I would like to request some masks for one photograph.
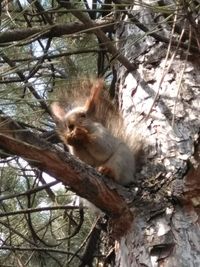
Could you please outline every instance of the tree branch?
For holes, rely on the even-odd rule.
[[[41,38],[47,38],[60,37],[64,35],[74,34],[79,32],[86,31],[89,33],[93,33],[93,28],[90,28],[90,26],[82,24],[83,23],[73,22],[74,23],[60,24],[59,24],[51,26],[35,27],[31,28],[19,29],[10,30],[0,33],[0,44],[4,44],[4,45],[9,42],[19,41],[24,40],[31,37],[36,37],[37,35]],[[93,27],[98,28],[102,28],[102,31],[110,31],[113,27],[114,23],[112,22],[103,22],[99,23],[93,23]]]
[[[24,209],[17,211],[12,211],[0,213],[0,217],[8,216],[12,216],[22,214],[30,214],[30,213],[46,211],[57,210],[61,209],[65,210],[69,209],[70,210],[75,210],[79,209],[79,206],[67,205],[59,205],[55,206],[51,206],[39,208],[32,208]]]
[[[21,80],[21,82],[24,82],[26,86],[35,98],[37,99],[40,105],[47,113],[51,114],[50,110],[44,99],[41,97],[40,96],[33,86],[29,84],[27,85],[26,85],[27,81],[25,76],[21,70],[18,70],[16,69],[16,73],[19,77]],[[7,55],[2,52],[1,51],[0,55],[7,64],[12,68],[16,68],[16,64],[11,60],[10,59]]]
[[[32,247],[34,246],[30,247],[14,246],[3,245],[5,246],[0,246],[0,250],[4,250],[19,251],[36,251],[47,252],[51,252],[55,253],[64,254],[73,255],[73,253],[71,252],[65,251],[67,250],[55,249],[43,247]],[[79,255],[76,255],[76,257],[78,257],[80,259]]]
[[[112,55],[114,59],[117,59],[122,65],[126,67],[128,71],[132,71],[136,69],[137,68],[136,64],[132,63],[125,57],[121,54],[119,50],[117,50],[110,40],[100,28],[95,27],[95,23],[85,14],[77,9],[68,1],[57,0],[58,3],[63,7],[64,7],[71,10],[69,11],[77,18],[87,26],[90,28],[94,28],[93,29],[94,34],[98,37]]]
[[[55,181],[51,182],[47,184],[39,186],[33,189],[30,189],[22,193],[16,193],[5,195],[0,196],[0,202],[1,202],[7,199],[15,198],[21,196],[35,194],[35,193],[51,187],[52,186],[53,186],[59,183],[59,181]]]
[[[0,119],[0,147],[11,153],[23,158],[31,164],[62,182],[69,187],[80,196],[88,200],[107,214],[112,217],[111,224],[115,227],[114,232],[118,237],[128,230],[132,220],[132,215],[127,204],[123,198],[123,194],[128,192],[127,190],[103,177],[91,167],[84,163],[77,160],[68,153],[56,149],[50,144],[40,139],[30,131],[23,129],[20,130],[20,126],[8,117],[2,116]]]

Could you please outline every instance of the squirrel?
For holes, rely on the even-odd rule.
[[[104,96],[101,95],[104,87],[104,82],[102,79],[98,79],[93,82],[89,95],[81,106],[78,106],[67,112],[61,104],[57,102],[52,103],[51,110],[57,126],[58,133],[61,139],[68,148],[70,152],[84,162],[96,168],[99,172],[120,184],[125,186],[133,183],[135,179],[136,167],[138,158],[141,156],[142,149],[142,145],[136,140],[137,145],[131,145],[130,138],[123,130],[123,122],[121,116],[116,111],[113,104]],[[133,139],[131,143],[135,143]]]

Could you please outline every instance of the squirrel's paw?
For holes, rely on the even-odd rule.
[[[104,166],[100,166],[99,168],[98,166],[98,171],[104,175],[115,181],[116,180],[116,176],[114,172],[110,167]]]
[[[72,132],[67,135],[67,142],[68,144],[73,146],[78,145],[80,145],[84,143],[88,143],[89,142],[89,138],[88,131],[84,128],[76,127]]]

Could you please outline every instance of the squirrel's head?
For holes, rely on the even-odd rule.
[[[86,100],[85,104],[81,107],[77,107],[67,112],[59,103],[55,102],[51,105],[51,108],[52,114],[56,122],[61,137],[65,143],[68,143],[67,138],[67,137],[75,132],[77,128],[83,128],[90,132],[92,131],[95,116],[95,112],[97,108],[100,93],[103,87],[103,80],[98,79],[93,85],[89,96]]]
[[[83,126],[87,127],[87,124],[91,123],[91,120],[90,115],[85,107],[77,107],[67,112],[66,111],[65,109],[56,102],[51,105],[51,107],[52,113],[58,127],[62,127],[66,130],[71,131],[76,127]]]

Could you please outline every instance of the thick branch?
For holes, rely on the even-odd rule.
[[[116,192],[112,191],[104,184],[101,176],[92,168],[83,163],[76,160],[69,154],[54,149],[50,146],[46,146],[42,148],[24,142],[3,134],[0,134],[0,144],[1,148],[5,149],[11,153],[22,157],[29,162],[43,171],[56,178],[68,186],[74,191],[81,196],[86,198],[92,202],[97,206],[103,210],[110,214],[117,215],[121,214],[126,205],[119,196]]]
[[[0,33],[0,44],[17,41],[24,40],[27,38],[35,37],[46,38],[60,37],[64,35],[74,34],[82,31],[86,31],[90,33],[94,30],[90,28],[90,26],[82,24],[83,23],[73,22],[75,23],[59,24],[52,26],[35,27],[31,28],[19,29],[10,30]],[[113,25],[112,23],[102,22],[104,23],[95,23],[94,22],[93,27],[98,27],[103,28],[104,31],[108,31],[112,29]]]
[[[132,217],[127,204],[117,191],[121,187],[108,181],[105,183],[104,178],[91,167],[77,160],[68,153],[57,150],[48,143],[40,139],[32,133],[26,130],[20,131],[20,126],[7,117],[0,117],[0,147],[11,153],[23,158],[31,164],[39,168],[40,170],[45,172],[59,180],[69,187],[80,196],[87,199],[109,215],[112,216],[118,229],[116,231],[122,231],[126,230],[130,224]]]

